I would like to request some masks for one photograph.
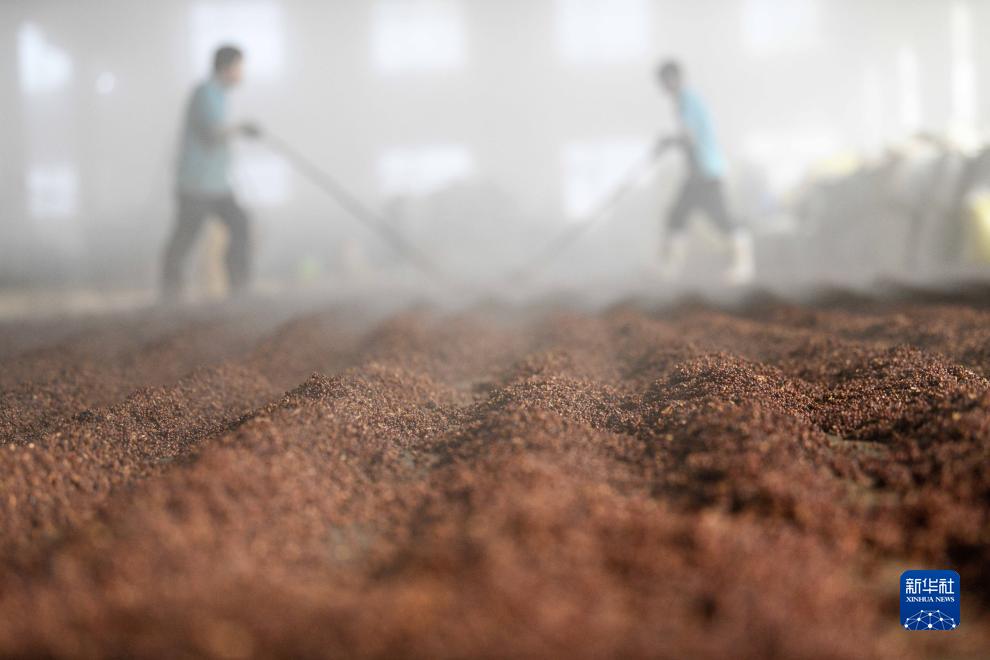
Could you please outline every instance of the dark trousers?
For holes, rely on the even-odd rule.
[[[668,213],[667,224],[668,233],[677,233],[685,228],[692,212],[696,210],[702,210],[719,229],[727,233],[731,233],[737,228],[728,211],[722,181],[695,174],[688,177],[683,185],[678,197]]]
[[[180,193],[177,197],[176,225],[165,252],[163,278],[163,293],[166,298],[176,298],[181,291],[183,266],[207,218],[213,216],[225,224],[229,231],[229,240],[226,257],[226,265],[230,287],[233,292],[242,291],[248,284],[250,272],[249,218],[232,195],[215,197],[190,195]]]

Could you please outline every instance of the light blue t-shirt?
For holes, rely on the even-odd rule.
[[[698,95],[691,90],[682,90],[679,102],[679,112],[683,128],[692,139],[693,159],[701,175],[714,179],[723,179],[727,173],[727,163],[717,140],[712,122],[706,107]]]
[[[216,79],[212,78],[195,88],[188,105],[181,140],[177,174],[177,186],[180,193],[207,196],[223,196],[230,193],[230,149],[226,139],[217,139],[217,133],[225,126],[227,108],[225,88]]]

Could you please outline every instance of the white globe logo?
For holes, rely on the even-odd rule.
[[[954,618],[938,610],[922,610],[904,620],[904,629],[913,630],[951,630],[957,627],[957,623]]]

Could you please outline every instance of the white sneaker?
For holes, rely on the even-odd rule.
[[[752,236],[744,230],[738,230],[732,235],[733,249],[733,264],[725,276],[731,286],[741,286],[751,284],[755,277],[755,261],[754,246]]]
[[[666,238],[661,250],[661,254],[660,271],[662,280],[667,281],[673,281],[679,278],[686,261],[687,249],[687,237],[684,233],[679,233]]]

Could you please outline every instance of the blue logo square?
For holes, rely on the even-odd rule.
[[[902,573],[900,580],[900,610],[901,624],[904,629],[913,631],[954,630],[960,625],[960,577],[957,572],[949,570],[909,570]]]

